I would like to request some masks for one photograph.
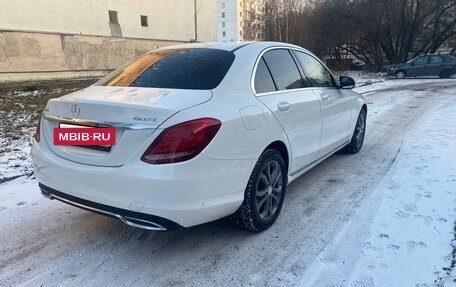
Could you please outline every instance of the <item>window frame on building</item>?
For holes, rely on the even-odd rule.
[[[108,10],[109,23],[114,24],[119,24],[118,15],[118,11],[112,10]]]
[[[146,15],[140,15],[141,27],[149,27],[148,16]]]

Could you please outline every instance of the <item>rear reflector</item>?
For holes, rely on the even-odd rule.
[[[211,118],[202,118],[182,123],[166,128],[154,141],[145,152],[141,158],[142,161],[153,164],[161,164],[181,162],[191,159],[198,155],[213,139],[221,126],[221,122],[219,120]]]

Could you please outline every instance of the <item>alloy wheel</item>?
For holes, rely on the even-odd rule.
[[[399,79],[404,79],[405,77],[405,73],[402,71],[398,71],[396,74],[396,78]]]
[[[366,115],[365,113],[361,113],[359,116],[358,121],[356,127],[356,137],[355,135],[356,141],[356,145],[359,149],[362,144],[364,139],[366,123]]]
[[[257,213],[261,220],[266,221],[270,220],[274,216],[278,209],[280,202],[283,186],[282,172],[279,163],[276,161],[269,161],[264,167],[261,172],[258,181],[256,185],[256,196],[255,200]]]

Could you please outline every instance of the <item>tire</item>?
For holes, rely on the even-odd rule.
[[[444,69],[446,70],[442,70],[439,75],[441,77],[439,78],[446,79],[451,78],[452,74],[452,71],[448,69]]]
[[[271,226],[277,218],[282,208],[287,182],[287,171],[284,160],[279,152],[274,149],[268,149],[261,154],[252,172],[245,191],[244,201],[237,211],[233,214],[232,218],[236,224],[246,229],[257,232],[263,231]]]
[[[405,71],[401,70],[400,70],[395,73],[395,77],[398,79],[404,79],[406,75]]]
[[[365,134],[366,126],[366,120],[367,114],[365,108],[361,109],[361,110],[359,115],[357,121],[353,135],[351,140],[349,144],[342,149],[343,152],[350,154],[354,154],[358,153],[361,149],[363,144]]]

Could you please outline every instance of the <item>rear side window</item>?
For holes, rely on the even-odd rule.
[[[430,59],[429,63],[432,64],[443,63],[444,61],[444,59],[440,56],[431,56]]]
[[[331,75],[329,71],[317,60],[313,57],[305,53],[301,52],[295,51],[295,53],[305,72],[306,76],[310,81],[314,87],[333,87],[334,83]]]
[[[297,67],[289,51],[284,49],[279,49],[266,52],[263,56],[264,60],[269,68],[278,90],[288,90],[293,89],[304,88],[305,85]]]
[[[267,67],[263,58],[261,58],[258,64],[255,76],[255,89],[256,93],[264,93],[276,91],[276,88],[274,82],[270,73]]]
[[[197,49],[175,49],[163,50],[146,54],[110,74],[98,82],[97,85],[106,86],[136,87],[159,88],[184,89],[193,89],[204,90],[213,89],[218,86],[225,76],[232,64],[235,57],[234,53],[224,50],[204,48]]]

